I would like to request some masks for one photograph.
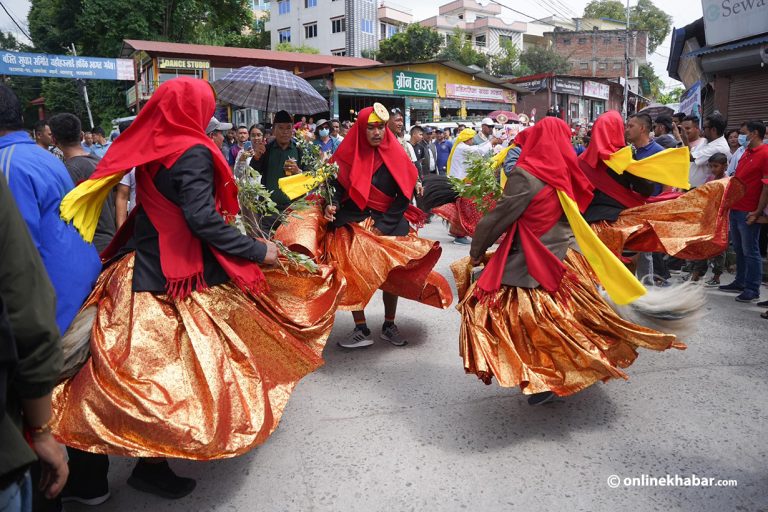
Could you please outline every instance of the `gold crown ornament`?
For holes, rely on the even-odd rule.
[[[369,117],[368,122],[371,123],[384,123],[388,122],[389,118],[389,113],[385,106],[380,103],[376,102],[373,106],[373,111]]]

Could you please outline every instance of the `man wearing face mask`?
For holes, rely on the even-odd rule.
[[[726,172],[726,175],[730,176],[734,176],[739,161],[746,149],[747,145],[747,137],[744,133],[747,123],[746,121],[741,123],[738,138],[739,147],[736,151],[732,153]]]
[[[313,143],[318,146],[328,156],[333,155],[340,144],[339,140],[331,136],[331,126],[329,121],[321,118],[316,124],[317,129],[316,130],[317,137]]]

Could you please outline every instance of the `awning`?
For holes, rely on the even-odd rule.
[[[733,43],[724,45],[711,47],[709,46],[705,46],[697,50],[687,53],[682,57],[692,57],[726,51],[730,51],[746,47],[768,43],[768,34],[759,36]]]

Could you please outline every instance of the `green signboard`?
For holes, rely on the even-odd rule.
[[[437,77],[433,74],[418,73],[399,70],[393,70],[393,85],[394,93],[398,95],[411,96],[418,96],[437,97]]]

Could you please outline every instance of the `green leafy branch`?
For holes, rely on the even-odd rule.
[[[492,209],[497,201],[501,199],[502,193],[502,188],[495,172],[491,158],[486,155],[468,153],[465,160],[467,172],[465,179],[449,177],[450,183],[459,196],[473,201],[479,212],[486,213]]]
[[[333,204],[333,199],[336,191],[333,184],[337,177],[339,169],[337,163],[328,163],[327,156],[318,145],[301,138],[296,138],[295,141],[300,150],[302,155],[301,165],[304,170],[304,174],[311,176],[315,185],[307,190],[308,193],[312,191],[323,199],[326,205]]]

